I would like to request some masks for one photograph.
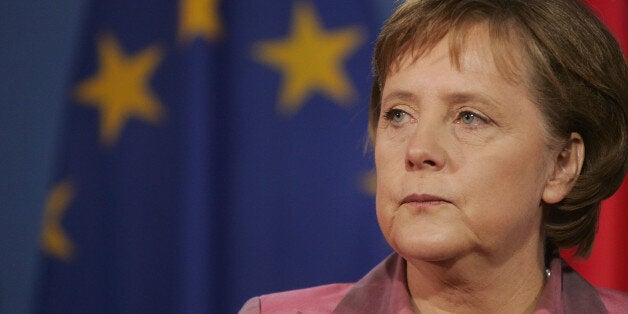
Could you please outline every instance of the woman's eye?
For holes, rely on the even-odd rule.
[[[467,125],[477,126],[478,125],[484,122],[487,122],[487,119],[473,112],[467,111],[461,112],[459,118],[461,122]]]
[[[384,118],[391,121],[396,124],[402,124],[409,120],[409,116],[408,113],[402,110],[398,109],[391,109],[385,113]]]

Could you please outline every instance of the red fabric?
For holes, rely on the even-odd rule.
[[[563,254],[572,266],[594,285],[620,290],[628,292],[628,180],[625,180],[623,185],[615,195],[603,203],[600,216],[599,229],[591,256],[588,260],[576,260],[570,257],[570,253]],[[628,58],[628,0],[588,0],[587,2],[593,10],[607,26],[618,40],[626,57]]]
[[[628,1],[624,0],[587,0],[584,2],[588,3],[592,10],[606,25],[611,31],[620,43],[625,56],[628,56]]]

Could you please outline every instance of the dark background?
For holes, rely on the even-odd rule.
[[[70,78],[70,67],[76,60],[75,50],[87,1],[71,0],[44,1],[26,0],[4,0],[0,7],[0,189],[0,313],[30,313],[32,309],[35,283],[38,279],[37,271],[38,259],[38,240],[44,201],[53,166],[53,157],[59,140],[58,131],[66,88]],[[364,4],[378,6],[382,22],[392,10],[393,2],[389,0],[370,0]]]

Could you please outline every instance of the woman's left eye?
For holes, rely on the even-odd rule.
[[[389,110],[383,115],[384,119],[388,120],[393,122],[393,124],[399,125],[403,124],[408,121],[409,121],[410,117],[408,113],[406,111],[399,109],[394,109],[394,108]]]
[[[488,121],[489,120],[480,115],[476,113],[469,111],[464,111],[459,114],[459,121],[466,125],[475,126],[479,125]]]

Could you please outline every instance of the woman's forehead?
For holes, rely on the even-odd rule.
[[[504,38],[492,33],[486,24],[477,24],[463,31],[452,30],[437,42],[416,42],[406,43],[399,51],[389,66],[386,78],[400,69],[413,63],[431,54],[436,50],[447,51],[447,55],[453,67],[460,71],[466,68],[477,68],[479,64],[483,67],[490,67],[506,80],[514,84],[526,83],[528,81],[530,60],[519,38]]]

